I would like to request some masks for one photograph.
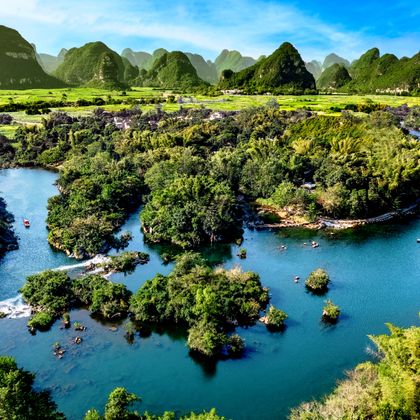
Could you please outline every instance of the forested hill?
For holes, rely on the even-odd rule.
[[[0,25],[0,89],[20,89],[43,88],[55,88],[64,87],[65,83],[45,73],[36,58],[36,54],[33,46],[20,35],[16,30]]]
[[[63,63],[57,69],[54,73],[55,76],[70,85],[77,86],[86,86],[108,88],[122,88],[129,85],[134,78],[138,76],[138,68],[131,65],[127,60],[123,59],[115,52],[109,48],[102,42],[91,42],[79,48],[71,48],[65,55]]]
[[[281,45],[274,53],[267,57],[260,60],[252,66],[237,73],[227,70],[222,73],[221,79],[219,85],[220,89],[238,89],[248,93],[263,93],[267,92],[276,93],[302,93],[316,90],[314,77],[307,70],[303,61],[295,47],[291,44],[286,42]]]
[[[165,53],[157,60],[155,62],[149,71],[142,70],[139,77],[135,83],[141,86],[149,86],[176,89],[193,89],[199,87],[205,87],[209,85],[199,77],[196,70],[186,55],[179,51],[174,51],[176,52]]]
[[[317,82],[317,87],[322,90],[328,90],[349,93],[404,94],[412,94],[417,95],[420,91],[420,52],[410,58],[405,57],[398,59],[394,54],[388,54],[380,55],[380,51],[376,48],[372,48],[362,55],[359,59],[355,61],[349,66],[341,64],[337,64],[324,70]]]

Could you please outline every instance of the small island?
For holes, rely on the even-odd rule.
[[[308,290],[315,294],[324,294],[328,290],[328,286],[330,282],[330,278],[327,272],[323,268],[319,268],[310,273],[310,274],[306,280],[305,285]]]

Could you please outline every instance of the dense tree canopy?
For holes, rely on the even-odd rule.
[[[57,411],[56,405],[52,400],[48,392],[44,391],[35,391],[33,387],[34,379],[34,375],[22,369],[18,368],[14,359],[10,357],[0,356],[0,418],[6,420],[64,420],[65,418],[63,414]]]
[[[130,309],[137,321],[141,323],[170,324],[179,324],[189,329],[188,345],[190,349],[209,357],[216,356],[226,347],[232,344],[225,333],[235,325],[251,325],[258,319],[260,311],[265,308],[268,301],[268,295],[267,290],[262,288],[258,275],[251,272],[243,272],[238,269],[229,270],[219,269],[212,270],[197,254],[186,253],[179,258],[172,273],[168,276],[158,275],[144,284],[132,298]]]
[[[55,247],[78,257],[93,255],[117,244],[114,235],[129,214],[143,201],[147,202],[141,215],[146,234],[152,241],[170,241],[186,247],[234,237],[241,225],[241,204],[254,201],[280,215],[286,207],[288,215],[294,212],[306,220],[314,220],[320,216],[335,218],[362,218],[374,216],[412,204],[419,197],[420,173],[420,143],[404,133],[399,124],[402,119],[397,112],[373,111],[381,107],[367,102],[360,109],[371,114],[362,116],[343,111],[341,116],[317,116],[307,111],[286,112],[270,106],[222,114],[221,118],[210,119],[212,112],[206,109],[182,109],[171,114],[157,110],[146,113],[133,110],[113,114],[100,110],[87,117],[74,118],[62,113],[54,113],[44,120],[42,127],[25,127],[17,129],[14,141],[0,142],[2,148],[9,151],[2,156],[3,164],[46,165],[60,165],[59,195],[50,199],[48,209],[49,242]],[[115,118],[122,118],[131,128],[122,131],[115,125]],[[417,113],[407,111],[404,116],[414,126]],[[301,187],[307,182],[316,186],[310,192]]]
[[[219,183],[209,177],[198,176],[194,177],[182,177],[176,179],[166,187],[153,192],[141,215],[143,225],[147,238],[156,241],[161,240],[174,243],[184,247],[197,245],[203,242],[212,242],[230,236],[235,230],[235,200],[232,192],[226,183]]]

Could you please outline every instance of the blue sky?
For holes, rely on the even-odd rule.
[[[82,45],[87,42],[101,40],[118,52],[128,46],[136,51],[152,51],[158,47],[201,53],[205,58],[214,59],[222,48],[236,49],[245,55],[256,57],[269,54],[284,41],[292,42],[298,49],[305,60],[322,59],[327,53],[334,52],[352,60],[375,45],[383,53],[388,52],[401,56],[412,56],[420,50],[420,1],[413,0],[333,1],[301,0],[215,0],[211,1],[135,0],[0,0],[0,23],[17,29],[28,41],[36,44],[39,52],[57,54],[61,47],[69,48]]]

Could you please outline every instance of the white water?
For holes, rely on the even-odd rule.
[[[31,307],[24,302],[21,293],[15,297],[0,301],[0,311],[6,314],[8,318],[14,319],[19,318],[29,317],[31,314]],[[53,269],[53,271],[70,271],[79,268],[86,268],[92,264],[96,265],[107,262],[109,261],[109,257],[99,254],[93,258],[80,263],[69,265],[64,265]],[[92,274],[101,272],[100,268],[91,271]]]
[[[20,294],[15,297],[7,299],[3,301],[0,301],[0,311],[6,314],[8,318],[12,318],[12,319],[28,317],[31,315],[31,308],[29,305],[25,304],[21,295]]]
[[[55,271],[69,271],[78,268],[87,268],[90,264],[96,265],[101,264],[107,262],[109,262],[110,258],[104,255],[98,254],[93,258],[89,260],[84,261],[80,263],[69,265],[63,265],[52,270]]]

